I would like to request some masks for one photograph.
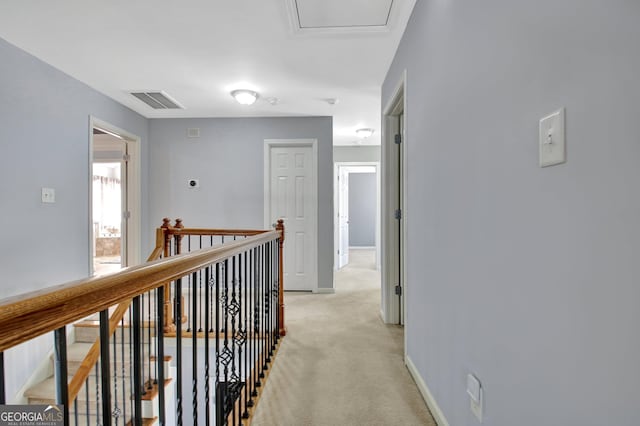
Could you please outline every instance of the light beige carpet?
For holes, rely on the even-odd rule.
[[[285,293],[287,335],[283,340],[255,414],[252,426],[321,426],[348,425],[387,426],[436,425],[433,420],[417,388],[403,362],[403,328],[383,324],[380,318],[380,286],[379,273],[375,271],[373,251],[352,250],[350,264],[336,274],[336,294]]]

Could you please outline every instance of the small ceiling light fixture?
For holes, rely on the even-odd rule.
[[[330,105],[334,105],[338,104],[340,100],[337,98],[328,98],[324,100]]]
[[[266,99],[269,104],[273,106],[277,105],[279,103],[279,99],[276,97],[270,97]]]
[[[365,139],[369,137],[374,133],[374,129],[370,128],[360,128],[362,129],[357,129],[356,132],[357,136],[362,139]]]
[[[236,100],[239,103],[243,105],[251,105],[256,102],[259,96],[259,93],[249,90],[241,89],[239,90],[235,90],[230,93]]]

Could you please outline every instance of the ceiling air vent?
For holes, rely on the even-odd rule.
[[[179,104],[174,100],[169,97],[166,93],[162,92],[131,92],[132,95],[137,98],[151,107],[155,109],[184,109],[184,107]]]

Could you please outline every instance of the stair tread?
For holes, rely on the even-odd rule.
[[[85,342],[75,342],[67,346],[67,358],[68,362],[82,362],[86,356],[89,352],[93,344]],[[148,354],[148,351],[146,346],[142,354],[145,358]],[[116,341],[116,345],[120,346],[122,344],[117,342]]]
[[[25,391],[24,396],[31,399],[48,400],[55,400],[56,388],[55,378],[51,375],[50,377],[38,383]],[[90,384],[89,387],[89,398],[91,401],[95,400],[95,376],[90,376],[89,379]],[[78,401],[86,401],[86,393],[82,390],[78,396]],[[125,387],[125,393],[130,394],[128,387]],[[119,383],[118,383],[120,391],[123,390]],[[111,383],[111,387],[113,388],[113,383]]]

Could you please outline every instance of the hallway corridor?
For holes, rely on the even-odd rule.
[[[283,340],[253,421],[254,426],[401,426],[435,425],[417,388],[403,363],[403,330],[397,326],[384,325],[380,318],[380,275],[375,269],[374,252],[367,250],[351,250],[349,265],[336,273],[336,294],[287,293],[285,297],[288,334]]]

